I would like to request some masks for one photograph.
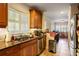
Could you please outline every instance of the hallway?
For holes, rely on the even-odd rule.
[[[68,41],[65,37],[64,39],[60,38],[57,44],[56,51],[56,53],[49,52],[46,50],[39,56],[70,56],[70,52],[68,46]]]

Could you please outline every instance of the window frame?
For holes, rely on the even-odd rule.
[[[10,21],[16,23],[20,24],[19,25],[19,31],[17,32],[14,30],[16,33],[25,33],[21,31],[22,25],[21,27],[22,22],[21,24],[22,19],[21,14],[23,14],[25,18],[25,15],[27,19],[26,20],[27,22],[23,24],[27,24],[25,25],[28,26],[28,30],[29,30],[28,21],[28,14],[17,10],[13,8],[9,8],[8,10],[8,14],[9,15],[9,11],[12,11],[16,14],[16,13],[19,14],[18,19],[20,20],[16,21],[16,20],[10,20],[10,18],[8,15],[8,24]],[[8,29],[9,23],[7,27],[7,28],[9,32],[9,27]],[[14,34],[14,32],[12,33],[11,31],[10,33]],[[15,15],[15,19],[16,19],[16,17]],[[26,31],[27,33],[27,28]]]

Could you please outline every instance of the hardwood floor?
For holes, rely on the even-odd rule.
[[[65,39],[60,38],[58,44],[57,43],[56,54],[58,56],[70,56],[70,52],[68,46],[68,39],[64,38]]]
[[[56,49],[56,53],[48,52],[48,50],[46,50],[39,56],[70,56],[70,52],[68,46],[68,39],[64,38],[60,38],[57,44]]]

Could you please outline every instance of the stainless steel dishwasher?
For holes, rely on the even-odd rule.
[[[40,54],[43,50],[44,46],[43,45],[43,38],[41,37],[39,38],[38,38],[37,42],[38,46],[37,44],[38,48],[37,47],[38,50],[38,54]]]
[[[35,35],[36,37],[37,35],[37,48],[38,52],[36,53],[40,54],[43,50],[44,46],[43,45],[43,34],[41,30],[36,30],[34,31]]]

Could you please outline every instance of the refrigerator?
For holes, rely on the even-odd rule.
[[[79,44],[78,39],[77,30],[79,30],[78,26],[79,28],[78,24],[79,26],[79,20],[78,22],[79,16],[79,14],[77,14],[73,16],[70,21],[70,39],[71,37],[70,42],[70,55],[73,56],[79,56]]]

